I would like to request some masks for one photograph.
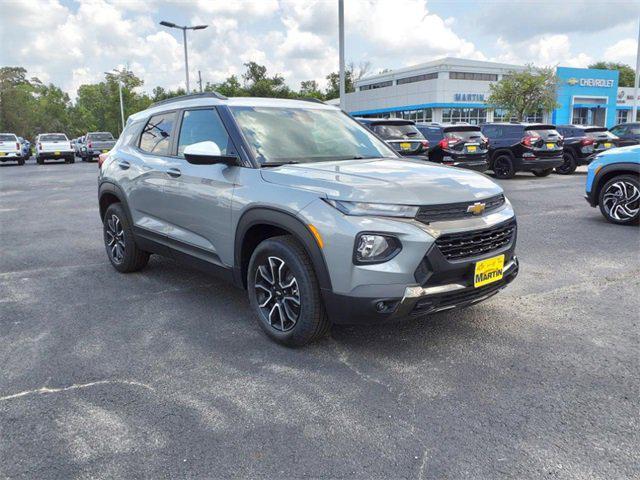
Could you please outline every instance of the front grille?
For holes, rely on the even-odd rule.
[[[490,228],[465,232],[446,234],[439,237],[436,241],[436,245],[447,260],[454,260],[477,256],[492,252],[511,243],[515,237],[517,228],[515,220],[508,221],[510,222],[500,224]]]
[[[485,208],[484,213],[489,212],[497,209],[505,203],[505,196],[501,194],[487,199],[470,202],[464,202],[447,204],[424,206],[419,209],[416,219],[423,223],[429,223],[437,221],[461,219],[475,216],[472,212],[468,212],[468,207],[473,206],[476,202],[485,203]]]

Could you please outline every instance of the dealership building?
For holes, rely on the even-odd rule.
[[[355,81],[355,92],[347,94],[345,98],[345,110],[354,116],[405,118],[420,122],[464,122],[475,124],[496,121],[509,121],[506,111],[491,107],[486,101],[490,94],[490,85],[515,71],[524,70],[525,66],[452,58],[445,58],[410,67],[389,71]],[[558,107],[550,112],[539,111],[526,120],[559,124],[577,124],[610,126],[630,121],[633,101],[633,88],[618,88],[618,71],[562,67],[556,67],[559,84],[557,99]]]

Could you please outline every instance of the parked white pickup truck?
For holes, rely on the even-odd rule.
[[[64,159],[66,163],[74,163],[75,159],[75,152],[69,140],[65,134],[61,133],[46,133],[38,135],[36,142],[35,156],[38,164],[42,165],[46,159]]]
[[[16,135],[12,133],[0,133],[0,162],[15,161],[20,165],[24,165],[25,161],[21,151],[22,147]]]

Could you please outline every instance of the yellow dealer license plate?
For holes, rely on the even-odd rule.
[[[501,280],[503,277],[503,272],[505,255],[504,254],[477,262],[475,266],[474,279],[474,287],[479,287]]]
[[[548,149],[552,149],[555,148],[555,144],[553,143],[547,143],[546,145]]]
[[[405,142],[401,143],[400,144],[400,148],[403,150],[409,150],[411,147],[411,143]]]
[[[53,153],[56,155],[60,155],[60,153],[61,152],[57,151]]]
[[[467,147],[467,151],[470,152],[475,152],[477,151],[477,147],[472,145],[468,146]]]
[[[106,153],[109,151],[105,149],[106,150],[102,150],[102,153]]]
[[[0,152],[0,156],[5,156],[5,153],[4,152]]]
[[[612,143],[604,143],[604,147],[606,148],[610,148],[612,147]]]

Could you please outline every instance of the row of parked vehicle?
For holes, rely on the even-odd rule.
[[[110,132],[89,132],[85,136],[74,139],[70,141],[65,133],[47,133],[39,134],[34,141],[33,152],[31,143],[27,140],[12,133],[0,133],[0,162],[14,161],[22,165],[34,154],[37,163],[41,165],[47,160],[63,160],[67,163],[74,163],[76,157],[80,157],[83,161],[90,161],[96,158],[99,154],[108,152],[114,146],[116,141]]]
[[[464,124],[416,123],[410,120],[379,118],[357,118],[357,120],[378,135],[402,155],[424,157],[433,162],[480,171],[491,170],[497,178],[512,179],[519,171],[528,171],[540,177],[547,176],[553,172],[566,175],[574,172],[578,166],[589,164],[598,154],[613,147],[640,144],[640,123],[635,127],[631,124],[618,125],[610,130],[604,127],[576,125],[558,125],[515,122],[474,125]]]

